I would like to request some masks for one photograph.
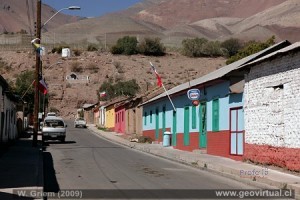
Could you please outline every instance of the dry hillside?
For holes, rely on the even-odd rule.
[[[68,117],[72,117],[78,107],[82,106],[85,103],[97,103],[97,91],[102,83],[110,77],[116,80],[125,80],[136,79],[141,88],[141,93],[149,92],[159,90],[158,92],[163,92],[163,88],[157,88],[156,83],[156,79],[151,70],[149,64],[150,61],[157,66],[157,70],[161,77],[167,89],[179,84],[201,76],[210,72],[224,65],[225,61],[223,58],[191,58],[185,57],[176,53],[171,53],[163,57],[148,57],[140,55],[128,56],[115,56],[109,53],[89,52],[83,52],[81,56],[62,59],[60,55],[56,54],[49,54],[43,57],[43,66],[44,76],[49,86],[50,102],[50,106],[59,109],[62,116]],[[31,52],[1,52],[2,61],[6,62],[9,67],[5,70],[1,68],[1,75],[9,81],[15,81],[17,75],[26,70],[34,70],[35,64],[35,55]],[[78,67],[83,70],[80,72],[76,71],[75,74],[79,77],[84,77],[89,76],[89,81],[70,81],[66,80],[66,76],[70,75],[75,70],[74,66]],[[58,62],[64,62],[61,64],[54,64]]]
[[[229,1],[221,0],[213,0],[209,1],[203,0],[167,0],[153,1],[149,0],[138,4],[126,10],[96,18],[82,20],[78,22],[56,28],[45,34],[47,38],[52,38],[55,32],[56,42],[65,41],[74,41],[79,42],[86,41],[102,45],[112,45],[117,39],[126,35],[136,36],[140,39],[147,37],[160,37],[166,46],[180,46],[183,39],[194,37],[203,37],[212,40],[225,40],[229,38],[234,37],[244,40],[265,40],[273,35],[276,36],[277,41],[288,40],[294,42],[300,40],[298,32],[300,26],[297,19],[300,19],[300,5],[297,0],[233,0]]]
[[[0,0],[0,33],[6,32],[18,32],[22,29],[27,31],[27,33],[34,35],[34,22],[36,22],[36,0]],[[80,18],[59,13],[59,14],[45,26],[45,30],[50,29],[54,27],[60,26],[64,24],[74,22],[79,20]],[[52,16],[56,11],[56,10],[47,5],[43,4],[42,7],[42,22],[44,22]]]

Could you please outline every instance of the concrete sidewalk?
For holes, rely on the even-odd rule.
[[[294,189],[296,194],[296,199],[300,199],[300,176],[290,174],[260,166],[252,164],[250,164],[221,157],[198,153],[199,152],[190,152],[173,149],[173,147],[164,147],[160,144],[148,144],[131,142],[123,138],[118,134],[114,132],[107,132],[99,130],[95,125],[89,125],[88,128],[97,134],[109,140],[147,153],[185,164],[189,165],[221,175],[247,184],[257,186],[263,188],[271,188],[290,189]],[[257,176],[253,176],[254,173]]]
[[[20,190],[24,189],[37,190],[43,190],[43,170],[42,147],[39,143],[37,147],[32,147],[32,138],[30,134],[28,134],[27,137],[23,137],[16,141],[10,146],[1,153],[0,158],[0,199],[15,199],[19,197],[15,194],[12,193],[14,189]],[[25,197],[27,198],[22,199],[35,199]]]

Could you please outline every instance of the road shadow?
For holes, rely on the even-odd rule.
[[[43,152],[43,161],[44,183],[44,192],[53,192],[57,193],[60,190],[59,185],[57,180],[55,171],[54,167],[53,158],[50,152]]]
[[[39,169],[43,163],[38,161],[41,158],[42,154],[40,147],[32,147],[32,140],[20,139],[15,141],[11,146],[3,152],[0,158],[0,188],[16,188],[38,186],[42,186],[42,183],[39,182]]]
[[[58,141],[45,141],[42,143],[43,149],[44,152],[50,144],[73,144],[77,142],[75,141],[67,141],[63,142],[56,140]]]
[[[12,194],[8,193],[0,192],[0,199],[3,200],[16,200],[14,199],[21,200],[33,200],[36,198],[30,197],[22,197],[16,194]]]

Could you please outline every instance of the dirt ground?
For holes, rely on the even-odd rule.
[[[127,56],[119,55],[116,56],[106,52],[84,52],[79,56],[72,56],[64,59],[60,54],[47,53],[49,54],[42,56],[42,60],[43,66],[42,71],[48,85],[48,89],[50,98],[50,103],[48,109],[55,108],[59,110],[59,114],[64,117],[73,117],[77,109],[81,107],[84,103],[92,104],[97,102],[99,93],[97,92],[104,81],[110,78],[114,81],[135,79],[140,86],[140,94],[144,93],[150,90],[163,90],[156,86],[156,78],[151,70],[149,61],[154,64],[166,88],[168,89],[180,84],[202,76],[219,68],[225,65],[225,58],[189,58],[177,53],[169,53],[165,56],[161,57],[151,57],[140,55]],[[6,51],[0,53],[0,61],[4,62],[6,67],[0,68],[1,75],[9,82],[15,82],[17,75],[27,70],[35,70],[35,52],[14,52]],[[78,80],[73,80],[74,75]]]

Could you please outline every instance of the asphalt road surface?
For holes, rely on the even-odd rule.
[[[113,143],[84,128],[73,128],[73,122],[69,121],[68,124],[66,142],[62,143],[54,141],[45,143],[44,160],[44,191],[57,193],[60,191],[64,191],[74,195],[79,191],[83,197],[98,199],[131,199],[129,198],[142,199],[190,199],[200,194],[209,197],[214,190],[231,189],[254,189],[253,187],[212,173],[167,160]]]

